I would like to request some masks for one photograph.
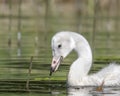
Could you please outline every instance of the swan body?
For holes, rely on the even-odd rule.
[[[51,43],[53,58],[51,65],[50,74],[50,75],[57,70],[62,60],[73,50],[77,51],[78,57],[73,63],[70,67],[70,69],[68,75],[67,82],[69,86],[94,86],[92,85],[99,86],[104,80],[104,85],[107,86],[113,86],[120,85],[120,66],[117,64],[113,63],[109,64],[110,65],[106,67],[100,71],[94,74],[90,75],[87,74],[89,73],[92,63],[92,54],[91,49],[87,40],[81,35],[77,33],[73,32],[65,31],[61,31],[63,32],[59,32],[53,36]]]

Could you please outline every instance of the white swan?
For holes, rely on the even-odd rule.
[[[120,85],[120,66],[116,64],[111,63],[108,67],[106,67],[97,73],[96,74],[88,75],[88,73],[91,67],[92,63],[92,54],[91,49],[86,39],[81,35],[77,33],[73,32],[65,31],[61,31],[63,32],[59,32],[53,36],[51,43],[52,47],[53,58],[50,71],[50,75],[57,70],[62,60],[73,50],[75,50],[77,52],[78,56],[77,60],[74,61],[70,68],[70,70],[68,74],[68,82],[67,80],[68,85],[73,86],[83,86],[100,85],[104,80],[104,85],[109,86],[113,86]]]

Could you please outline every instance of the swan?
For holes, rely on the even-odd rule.
[[[89,72],[92,64],[92,54],[90,46],[88,42],[82,35],[77,33],[78,32],[62,31],[57,33],[52,37],[51,43],[52,51],[52,53],[53,57],[50,70],[50,76],[51,76],[53,72],[57,71],[58,68],[61,63],[66,56],[73,50],[75,50],[77,52],[78,56],[78,58],[71,64],[67,79],[67,82],[68,86],[98,86],[102,84],[104,81],[104,86],[113,86],[120,85],[120,68],[119,64],[114,63],[110,63],[109,65],[98,72],[96,73],[90,74],[88,75]]]

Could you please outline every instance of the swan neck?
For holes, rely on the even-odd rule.
[[[77,53],[78,54],[78,58],[74,61],[70,68],[70,70],[68,76],[69,80],[68,78],[68,83],[72,84],[73,85],[78,83],[76,82],[81,82],[79,81],[83,79],[82,78],[86,77],[91,67],[92,63],[92,56],[91,49],[87,41],[84,37],[79,37],[79,39],[77,38],[73,39],[75,40],[75,45],[74,49]]]

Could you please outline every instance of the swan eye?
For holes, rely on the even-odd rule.
[[[63,46],[60,44],[59,43],[58,48],[61,48]]]

